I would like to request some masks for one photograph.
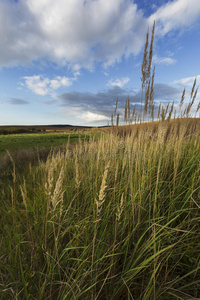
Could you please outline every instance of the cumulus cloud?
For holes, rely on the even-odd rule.
[[[65,77],[57,76],[53,79],[50,79],[45,77],[41,75],[37,75],[32,76],[28,76],[24,77],[25,83],[26,86],[32,91],[36,94],[41,95],[43,95],[52,94],[54,90],[58,89],[61,87],[68,87],[72,85],[74,79],[75,80],[77,79],[75,78],[69,78]]]
[[[79,75],[81,67],[91,68],[95,62],[102,62],[105,67],[120,61],[124,54],[126,58],[131,54],[137,54],[141,51],[144,44],[147,27],[152,25],[154,20],[156,20],[156,32],[157,36],[163,36],[171,31],[187,27],[195,22],[200,14],[200,0],[177,0],[171,1],[157,9],[150,17],[146,17],[141,9],[131,0],[70,0],[66,1],[60,0],[28,0],[8,1],[0,0],[0,66],[12,66],[18,64],[26,64],[39,59],[44,58],[62,65],[67,65],[74,67],[74,72]],[[164,63],[171,63],[173,60],[167,59]]]
[[[110,118],[104,115],[97,114],[87,111],[87,112],[82,114],[82,115],[75,117],[78,119],[82,120],[86,122],[94,122],[105,121],[110,120]]]
[[[15,105],[24,105],[29,104],[29,102],[25,100],[16,98],[10,98],[9,101],[10,104]]]
[[[19,63],[26,63],[41,58],[45,57],[60,64],[66,64],[79,65],[90,68],[95,61],[103,61],[107,66],[120,59],[123,54],[128,55],[131,53],[138,54],[143,44],[148,22],[143,16],[142,11],[137,9],[137,6],[131,0],[99,0],[95,1],[91,0],[70,0],[66,1],[60,0],[32,0],[6,1],[0,0],[0,65],[11,65]]]
[[[109,81],[108,85],[113,86],[117,86],[121,88],[130,81],[130,78],[126,77],[127,78],[116,79],[115,81],[111,80]]]

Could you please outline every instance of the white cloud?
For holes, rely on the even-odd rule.
[[[10,66],[18,64],[26,64],[41,58],[45,58],[62,65],[67,65],[74,66],[74,76],[79,75],[82,67],[90,68],[92,69],[94,62],[102,62],[106,67],[120,61],[124,54],[126,58],[131,54],[137,54],[141,51],[144,44],[147,27],[153,23],[154,19],[156,20],[156,30],[157,34],[162,36],[170,31],[187,27],[195,22],[200,14],[200,0],[175,0],[164,5],[157,9],[157,11],[148,18],[144,17],[142,10],[138,10],[137,6],[133,0],[54,0],[28,0],[8,1],[0,0],[0,66]]]
[[[75,77],[79,76],[81,73],[80,72],[81,66],[78,64],[76,64],[72,66],[72,70]]]
[[[137,10],[137,5],[128,0],[69,0],[65,1],[61,0],[21,0],[12,2],[0,0],[0,65],[13,65],[19,63],[27,63],[37,59],[45,57],[55,62],[63,65],[68,64],[78,66],[92,68],[94,61],[101,61],[107,66],[115,62],[120,60],[123,54],[128,55],[132,53],[136,54],[140,52],[144,42],[146,30],[148,25],[148,20],[144,19],[142,12]]]
[[[106,116],[93,113],[92,113],[88,111],[88,112],[85,113],[80,116],[77,117],[77,119],[80,119],[86,122],[93,122],[104,121],[109,120],[111,119]]]
[[[61,87],[68,87],[72,85],[74,79],[76,78],[70,78],[58,76],[53,79],[46,78],[40,75],[36,75],[38,76],[33,76],[27,77],[29,76],[24,77],[25,83],[28,88],[36,94],[41,95],[52,94],[53,91]]]
[[[109,81],[108,85],[111,86],[116,86],[121,88],[130,81],[130,78],[126,77],[127,78],[116,79],[115,81],[111,80]]]
[[[170,57],[160,57],[156,55],[154,55],[153,58],[153,63],[158,64],[170,65],[176,63],[176,60]]]
[[[197,85],[200,85],[200,75],[196,75],[198,76],[195,76],[184,78],[177,80],[173,81],[173,84],[184,86],[192,86],[196,77],[197,81]]]
[[[171,2],[169,2],[159,8],[158,9],[155,13],[150,16],[149,20],[152,24],[155,19],[156,23],[156,34],[162,36],[163,36],[172,30],[181,29],[191,25],[192,24],[196,21],[200,14],[200,1],[198,0],[175,0]]]
[[[103,74],[107,77],[110,75],[106,72],[103,72]]]

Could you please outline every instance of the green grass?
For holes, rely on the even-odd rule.
[[[92,138],[84,142],[79,141],[74,147],[67,145],[65,152],[50,155],[46,161],[36,165],[25,166],[23,172],[19,172],[13,161],[10,179],[2,186],[0,196],[0,243],[1,247],[0,266],[0,299],[83,300],[124,300],[128,299],[151,300],[199,299],[200,291],[200,256],[199,251],[200,229],[200,149],[199,128],[185,139],[188,129],[186,125],[180,126],[179,138],[177,134],[177,126],[171,128],[167,138],[166,133],[167,125],[160,124],[156,129],[150,126],[148,131],[133,129],[131,135],[121,137],[114,134],[104,135],[96,141]]]
[[[5,155],[6,151],[7,150],[12,153],[12,152],[23,149],[35,148],[44,147],[50,147],[59,146],[67,143],[69,135],[69,134],[65,133],[49,133],[41,134],[43,133],[40,133],[36,134],[22,134],[4,135],[6,136],[0,135],[0,156]],[[70,139],[70,143],[77,142],[79,139],[79,135],[77,134],[70,134]],[[80,138],[83,139],[85,138],[85,134],[80,134]]]

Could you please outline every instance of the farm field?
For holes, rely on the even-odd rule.
[[[67,143],[69,135],[70,135],[70,143],[73,143],[78,141],[79,140],[79,136],[78,134],[60,133],[33,133],[31,134],[18,134],[4,135],[0,135],[0,156],[5,155],[6,151],[13,152],[18,150],[25,149],[45,147],[51,147],[63,145]],[[88,136],[84,134],[80,134],[80,138],[83,139],[87,137]]]

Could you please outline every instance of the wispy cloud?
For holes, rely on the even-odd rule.
[[[108,73],[104,71],[103,74],[107,77],[110,75]]]
[[[158,64],[168,65],[175,64],[176,62],[176,60],[171,57],[159,57],[158,55],[154,55],[153,58],[153,63]]]
[[[113,81],[114,80],[110,80],[108,83],[109,86],[116,86],[121,88],[125,86],[123,85],[126,85],[130,80],[130,78],[128,77],[124,77],[126,78],[117,79]]]
[[[16,98],[10,98],[9,101],[10,104],[15,105],[25,105],[29,104],[29,102],[25,100]]]
[[[45,77],[41,75],[36,75],[38,76],[28,76],[24,77],[25,83],[26,86],[32,91],[36,94],[41,95],[43,95],[52,94],[53,92],[61,87],[67,87],[71,86],[74,80],[76,80],[76,78],[69,78],[65,77],[57,76],[53,79],[50,79]]]
[[[157,35],[163,36],[167,34],[168,32],[177,30],[178,29],[186,28],[192,24],[196,21],[200,14],[200,1],[198,0],[173,0],[175,1],[170,1],[164,5],[157,9],[157,11],[149,17],[149,20],[152,24],[155,19],[156,21],[156,31]]]
[[[81,73],[80,72],[81,66],[78,64],[76,64],[72,66],[72,69],[75,79],[78,75],[79,77]]]
[[[182,86],[192,86],[196,77],[197,80],[197,84],[200,85],[200,75],[198,75],[196,76],[188,77],[173,81],[172,84],[174,84]]]

